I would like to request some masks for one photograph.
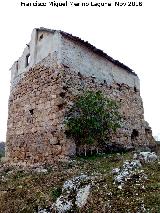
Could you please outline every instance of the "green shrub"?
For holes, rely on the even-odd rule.
[[[117,103],[115,101],[105,98],[101,91],[94,92],[92,91],[87,91],[81,96],[77,97],[73,105],[70,110],[66,113],[65,119],[66,125],[66,134],[70,137],[74,138],[75,142],[79,145],[90,144],[104,144],[102,143],[109,140],[112,133],[116,132],[117,128],[120,128],[120,123],[121,117],[119,111],[118,112],[119,107]]]
[[[61,193],[62,195],[62,189],[59,187],[53,189],[52,190],[51,194],[54,201],[56,201],[57,198],[60,197]]]

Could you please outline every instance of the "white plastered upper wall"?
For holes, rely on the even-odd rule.
[[[116,83],[122,84],[122,83],[126,84],[131,87],[137,87],[135,88],[139,90],[140,88],[140,84],[138,76],[130,71],[128,71],[113,63],[100,55],[97,54],[92,51],[88,48],[83,45],[78,45],[77,42],[71,40],[66,38],[62,37],[62,46],[61,44],[62,50],[61,48],[62,54],[62,63],[76,70],[82,74],[89,76],[93,76],[95,77],[102,82],[104,82],[104,81],[109,85]]]
[[[23,75],[27,71],[36,64],[40,62],[50,54],[51,54],[58,64],[63,64],[85,75],[90,76],[95,76],[98,80],[103,81],[105,80],[108,84],[117,83],[122,83],[126,84],[131,87],[136,87],[139,91],[140,85],[138,76],[131,72],[115,64],[108,60],[104,57],[94,52],[90,49],[84,45],[65,36],[62,35],[60,31],[52,30],[38,29],[34,29],[31,36],[31,40],[24,50],[21,57],[15,62],[11,68],[11,88],[16,84]]]
[[[36,64],[38,63],[48,56],[49,53],[52,53],[52,56],[56,59],[57,63],[60,63],[60,50],[61,36],[59,32],[55,31],[51,33],[43,30],[34,29],[32,32],[31,36],[31,40],[26,46],[23,52],[21,57],[16,61],[14,63],[10,69],[11,71],[11,87],[15,86],[23,75],[25,73],[32,67]]]

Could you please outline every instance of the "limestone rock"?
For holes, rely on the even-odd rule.
[[[72,179],[65,181],[65,183],[63,185],[62,191],[62,195],[57,199],[55,204],[53,206],[58,213],[64,213],[72,210],[72,208],[75,204],[78,208],[81,208],[86,204],[88,196],[89,196],[91,185],[89,182],[90,182],[91,178],[86,175],[80,175],[80,176],[72,178]]]
[[[141,152],[139,153],[135,153],[133,158],[136,159],[138,159],[140,162],[145,163],[154,162],[158,160],[158,155],[157,157],[156,153],[152,152]]]
[[[116,177],[115,175],[114,181],[115,179],[115,183],[121,184],[125,182],[126,180],[130,178],[134,171],[136,169],[141,167],[141,164],[139,160],[132,160],[131,162],[127,161],[124,162],[122,168],[118,169],[118,168],[114,169],[115,172],[113,173],[118,175]]]

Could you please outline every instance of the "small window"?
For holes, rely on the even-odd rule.
[[[39,38],[39,41],[43,39],[43,34],[41,34]]]
[[[31,116],[32,115],[34,114],[34,110],[32,109],[29,110]]]
[[[134,91],[137,92],[137,89],[134,85]]]
[[[19,68],[18,64],[18,60],[16,63],[16,71],[18,74],[18,66]]]
[[[26,57],[25,66],[26,68],[29,64],[30,62],[30,55],[29,53]]]

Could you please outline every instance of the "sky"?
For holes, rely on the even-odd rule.
[[[10,73],[9,69],[13,63],[15,61],[20,57],[26,45],[30,40],[32,30],[36,27],[42,27],[65,31],[81,38],[107,53],[107,54],[125,64],[134,70],[140,78],[141,92],[141,96],[143,100],[144,110],[144,116],[151,126],[154,136],[160,137],[160,130],[159,119],[160,115],[159,111],[160,107],[160,99],[159,95],[160,87],[159,57],[160,47],[160,0],[149,0],[135,1],[139,5],[141,1],[143,6],[129,6],[126,0],[116,1],[122,3],[126,3],[126,6],[115,6],[115,1],[111,0],[93,0],[92,3],[112,3],[112,6],[97,7],[89,5],[84,7],[80,6],[79,7],[71,6],[71,2],[85,3],[87,2],[91,4],[91,0],[72,0],[67,2],[68,7],[59,7],[49,6],[50,0],[42,0],[38,1],[28,0],[11,0],[1,1],[0,12],[0,17],[1,31],[0,36],[1,46],[0,57],[1,61],[0,82],[0,141],[6,141],[6,135],[8,111],[8,101],[10,89]],[[26,3],[46,2],[47,7],[21,6],[21,2]],[[67,1],[57,1],[54,2],[65,2]]]

